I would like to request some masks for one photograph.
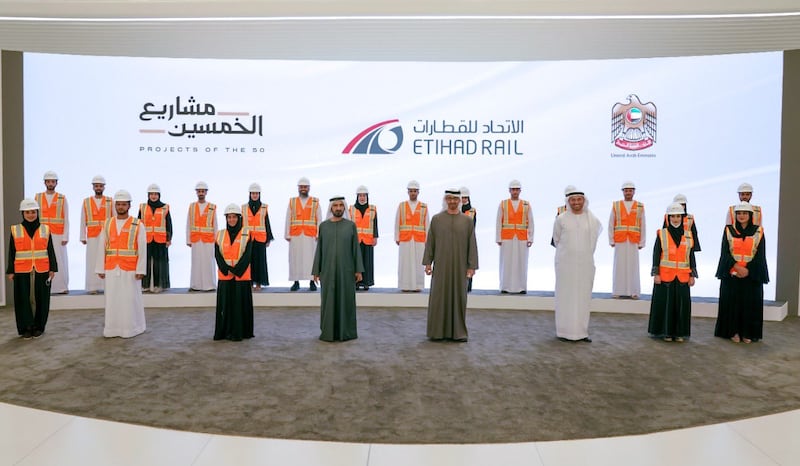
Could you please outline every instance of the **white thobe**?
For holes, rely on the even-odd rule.
[[[69,222],[68,205],[65,197],[63,206],[64,220],[64,230],[63,234],[59,234],[51,233],[54,250],[58,269],[53,278],[51,284],[51,293],[58,294],[68,292],[69,274],[68,258],[66,246],[61,243],[69,240]],[[52,203],[56,194],[45,194],[48,204]]]
[[[207,242],[200,241],[191,242],[190,237],[190,231],[191,219],[194,214],[192,206],[190,204],[186,225],[186,244],[191,247],[191,253],[190,290],[194,290],[211,291],[216,289],[216,274],[215,241]],[[209,202],[198,203],[202,215],[208,208]],[[217,225],[216,214],[212,220],[214,235],[216,239]]]
[[[612,295],[617,296],[639,296],[641,291],[640,283],[639,256],[639,250],[645,246],[646,242],[646,231],[645,216],[642,214],[640,231],[641,231],[639,243],[626,242],[616,243],[614,239],[615,213],[612,205],[608,226],[608,230],[609,244],[614,246],[613,278],[612,285]],[[630,212],[634,201],[623,201],[626,210]]]
[[[528,216],[527,241],[516,239],[501,240],[501,232],[503,217],[503,200],[498,207],[496,226],[496,242],[500,242],[499,279],[499,290],[511,293],[519,293],[527,290],[527,279],[529,252],[528,241],[533,242],[534,224],[532,209],[528,209]],[[517,209],[522,200],[512,201],[513,208]]]
[[[291,198],[287,209],[285,221],[285,239],[289,240],[289,281],[311,280],[314,257],[316,249],[316,236],[308,236],[302,233],[298,236],[290,236],[291,210],[291,206],[296,198]],[[316,216],[317,228],[322,220],[322,211],[318,201]],[[311,200],[310,196],[305,199],[301,198],[301,204],[304,208]]]
[[[136,271],[124,271],[117,266],[110,270],[105,270],[105,247],[106,237],[104,229],[98,238],[99,242],[95,272],[105,274],[105,324],[103,332],[104,337],[115,337],[130,338],[142,333],[146,330],[146,326],[141,284],[141,279],[136,279],[136,274],[144,275],[146,271],[146,248],[147,244],[145,228],[141,224],[137,236],[138,255]],[[119,231],[126,221],[115,218],[112,224]]]
[[[87,221],[86,214],[83,208],[81,208],[80,227],[80,241],[86,241],[85,278],[85,287],[86,291],[104,291],[104,282],[95,272],[94,268],[97,260],[98,244],[98,236],[92,238],[88,237],[86,221]],[[93,196],[89,198],[99,208],[104,201],[104,197],[97,198]],[[110,216],[112,213],[108,213]]]
[[[417,290],[421,290],[425,288],[425,276],[423,262],[425,246],[425,242],[417,242],[413,241],[404,241],[399,243],[398,270],[398,288],[406,291]],[[394,239],[399,242],[400,224],[401,215],[405,215],[405,202],[400,202],[395,218],[395,228]],[[429,212],[426,209],[426,217],[424,221],[426,236],[428,231],[430,218]],[[408,201],[411,209],[415,210],[419,201]]]
[[[557,217],[554,225],[552,237],[556,247],[555,264],[556,279],[555,292],[555,319],[557,336],[571,340],[578,340],[588,337],[588,327],[590,315],[590,305],[595,269],[593,256],[602,227],[601,223],[587,208],[582,213],[577,215],[568,210]]]

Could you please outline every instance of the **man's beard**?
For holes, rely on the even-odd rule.
[[[343,217],[344,213],[344,211],[333,211],[333,216],[339,218]]]

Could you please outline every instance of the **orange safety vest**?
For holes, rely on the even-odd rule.
[[[763,236],[763,229],[759,226],[756,231],[752,236],[737,238],[732,235],[730,227],[725,229],[726,235],[729,245],[729,249],[732,256],[738,265],[745,266],[753,259],[757,251],[758,246]],[[731,268],[730,273],[735,272],[734,268]]]
[[[463,213],[469,217],[474,220],[476,215],[476,209],[473,207],[471,207],[471,208],[464,212]]]
[[[311,197],[311,200],[304,209],[299,196],[291,199],[289,204],[290,208],[290,228],[289,232],[290,236],[299,236],[303,235],[316,238],[317,234],[317,213],[319,201],[317,197]]]
[[[250,240],[250,230],[243,228],[235,240],[231,243],[227,229],[220,230],[217,234],[216,242],[225,261],[230,267],[234,267],[242,257],[247,245]],[[218,269],[218,280],[251,281],[251,270],[249,265],[241,277],[237,277],[232,273],[224,274]]]
[[[60,193],[55,193],[53,201],[53,204],[48,204],[47,201],[46,193],[42,192],[36,194],[35,198],[40,207],[39,215],[40,219],[40,223],[49,226],[52,234],[63,235],[65,227],[65,215],[64,206],[66,201],[64,195]]]
[[[129,216],[118,233],[115,218],[107,219],[105,223],[104,228],[106,234],[105,251],[105,261],[104,266],[105,270],[112,270],[117,266],[124,271],[135,271],[138,259],[138,233],[141,221],[131,216]]]
[[[659,267],[659,275],[663,283],[671,282],[677,277],[681,283],[688,283],[691,274],[690,259],[690,255],[694,241],[689,230],[684,229],[684,233],[678,246],[674,243],[670,234],[668,228],[662,228],[659,232],[661,243],[662,252]]]
[[[242,215],[244,219],[244,223],[250,231],[251,238],[255,241],[262,243],[267,242],[267,233],[265,219],[268,212],[268,205],[263,203],[256,214],[252,214],[248,204],[243,204],[241,207]]]
[[[376,207],[373,205],[369,205],[364,214],[354,206],[349,206],[350,216],[351,218],[356,225],[359,242],[368,245],[375,245],[373,222],[376,215]]]
[[[503,217],[501,227],[501,240],[517,239],[523,241],[528,241],[528,227],[529,205],[528,201],[521,200],[516,210],[514,210],[511,198],[502,202]]]
[[[85,225],[87,229],[87,238],[93,238],[98,237],[103,228],[105,220],[113,216],[112,205],[112,201],[111,197],[103,196],[99,208],[96,204],[93,197],[89,197],[85,199],[82,207],[85,220]]]
[[[42,223],[32,237],[28,236],[27,232],[21,224],[16,224],[11,227],[11,231],[15,247],[14,273],[28,273],[34,270],[39,273],[48,272],[50,269],[47,247],[50,236],[50,228],[46,225]]]
[[[216,213],[216,204],[209,203],[204,213],[201,213],[199,202],[192,202],[189,208],[189,218],[190,222],[189,229],[191,243],[199,242],[206,243],[210,243],[214,242],[214,221]]]
[[[631,211],[628,213],[623,200],[613,202],[613,207],[615,220],[614,227],[614,239],[615,243],[629,242],[637,244],[641,241],[641,223],[644,213],[644,206],[636,200],[632,201]]]
[[[762,225],[762,212],[760,206],[751,205],[753,209],[752,218],[752,223],[755,225]],[[735,206],[729,206],[729,224],[736,224],[735,210]]]
[[[427,205],[419,201],[416,208],[413,212],[408,201],[405,201],[400,205],[403,210],[403,213],[398,212],[399,218],[399,242],[407,242],[411,241],[424,243],[426,240],[426,231]]]
[[[140,206],[140,213],[146,229],[146,235],[148,243],[155,241],[157,243],[165,244],[167,240],[166,217],[169,211],[169,205],[166,204],[162,207],[158,208],[154,211],[150,209],[148,204],[142,203]]]

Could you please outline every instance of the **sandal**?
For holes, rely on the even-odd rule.
[[[668,342],[672,342],[673,340],[673,338],[668,336],[664,336],[666,337],[663,337],[663,341]]]
[[[738,343],[740,342],[740,338],[738,334],[735,334],[732,338],[731,336],[731,341],[735,342],[733,343]]]
[[[681,343],[684,342],[684,338],[682,337],[677,337],[673,340],[676,342],[677,342]]]
[[[744,344],[748,344],[752,343],[752,340],[748,338],[742,338],[742,342],[746,343]]]

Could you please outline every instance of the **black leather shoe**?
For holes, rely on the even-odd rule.
[[[290,286],[290,291],[295,292],[293,291],[298,291],[300,286],[298,281],[295,281],[291,287]]]
[[[592,339],[588,337],[586,337],[581,340],[581,341],[589,343],[593,342],[592,341]]]
[[[309,290],[312,291],[316,291],[317,289],[317,288],[316,284],[312,281],[310,281]]]

